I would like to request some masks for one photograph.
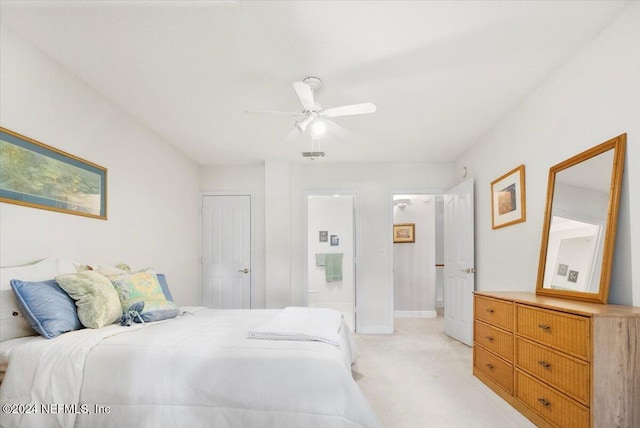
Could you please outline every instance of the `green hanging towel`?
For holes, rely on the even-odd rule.
[[[325,266],[326,282],[342,281],[342,263],[343,253],[332,253],[330,254],[326,254],[325,260],[326,268]]]

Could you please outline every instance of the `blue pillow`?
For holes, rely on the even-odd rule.
[[[165,296],[165,298],[169,301],[173,302],[174,301],[169,289],[169,287],[166,278],[164,274],[156,274],[156,276],[161,287],[162,291]]]
[[[16,296],[17,302],[33,329],[46,338],[52,339],[66,332],[83,328],[77,315],[75,303],[64,290],[59,287],[55,280],[50,280],[38,282],[30,282],[12,279],[10,284]]]

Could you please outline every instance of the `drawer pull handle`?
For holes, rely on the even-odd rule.
[[[493,370],[494,366],[491,364],[486,364],[486,366],[489,370]]]
[[[538,402],[539,402],[545,407],[549,407],[551,404],[552,403],[543,398],[538,398]]]
[[[494,312],[494,309],[488,308],[490,309],[486,309],[487,312],[491,314],[495,313]]]
[[[549,325],[539,324],[538,327],[546,331],[548,331],[552,328]]]
[[[486,338],[489,342],[493,342],[494,338],[490,336],[486,336]]]
[[[547,369],[549,369],[551,366],[551,364],[542,360],[537,362],[539,363],[538,364]]]

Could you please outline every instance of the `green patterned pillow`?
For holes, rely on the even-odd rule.
[[[94,328],[99,328],[111,324],[120,319],[122,312],[118,295],[108,278],[94,271],[83,271],[76,274],[61,275],[55,278],[62,289],[67,292],[71,298],[75,300],[80,321],[85,327]]]
[[[144,302],[144,308],[140,315],[145,322],[154,321],[176,317],[179,312],[178,307],[172,302],[167,300],[159,282],[155,274],[145,271],[134,273],[108,276],[119,297],[122,311],[127,312],[132,305],[138,302]]]

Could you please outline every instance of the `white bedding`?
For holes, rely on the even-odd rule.
[[[0,415],[3,427],[181,427],[379,427],[374,413],[351,376],[352,346],[348,329],[343,327],[339,347],[316,341],[247,340],[248,332],[272,320],[280,312],[273,310],[213,310],[191,307],[192,315],[186,314],[175,319],[132,328],[113,326],[98,330],[81,330],[64,334],[51,340],[34,337],[16,339],[0,344],[0,354],[9,357],[9,366],[0,390],[1,403],[79,404],[78,414],[26,415],[21,419],[10,414]],[[97,405],[109,410],[108,414],[93,413]]]
[[[343,322],[341,313],[335,310],[326,308],[317,308],[287,307],[274,318],[266,323],[250,331],[249,338],[268,340],[281,340],[318,341],[330,344],[339,347],[341,338],[340,333]]]

